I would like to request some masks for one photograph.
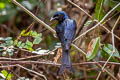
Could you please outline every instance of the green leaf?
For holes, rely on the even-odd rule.
[[[0,9],[6,8],[5,7],[5,3],[0,2]]]
[[[88,61],[92,59],[96,56],[100,43],[100,37],[95,38],[97,39],[93,39],[92,44],[90,47],[91,48],[90,51],[88,51],[86,56],[87,60]]]
[[[30,34],[30,32],[25,33],[21,35],[23,36],[29,36]]]
[[[18,41],[19,40],[15,40],[13,43],[13,45],[17,45]]]
[[[25,30],[22,30],[20,34],[22,37],[25,33]]]
[[[37,37],[37,35],[38,35],[36,31],[31,31],[30,34],[32,37]]]
[[[104,57],[106,59],[108,59],[110,55],[108,54],[103,50],[101,50],[101,54],[103,58]],[[113,55],[110,60],[112,62],[119,62]],[[112,53],[111,52],[111,54],[112,54]]]
[[[23,48],[27,48],[28,45],[25,44],[23,47]]]
[[[105,15],[104,12],[103,6],[104,0],[97,0],[95,11],[95,15],[97,20],[100,21],[104,16]]]
[[[11,80],[13,76],[14,75],[10,73],[8,74],[9,73],[5,70],[2,70],[1,73],[9,80]]]
[[[38,37],[34,39],[33,44],[39,44],[42,39],[43,38]]]
[[[6,46],[9,46],[13,45],[13,41],[11,40],[7,40],[6,42],[5,40]]]
[[[3,53],[2,51],[2,56],[6,56],[7,52],[5,50]]]
[[[27,48],[25,48],[32,52],[33,51],[35,50],[31,48],[33,47],[27,46]]]
[[[103,50],[107,53],[111,55],[112,49],[113,51],[113,46],[110,44],[105,44]],[[118,51],[115,47],[115,53],[112,55],[119,58],[120,56]]]
[[[25,43],[21,43],[21,46],[20,44],[19,48],[23,48],[25,45]]]
[[[26,43],[24,43],[30,47],[34,46],[32,45],[34,44],[27,39]]]
[[[16,46],[19,47],[20,47],[20,46],[22,43],[22,41],[19,41]]]
[[[113,46],[110,44],[105,44],[101,51],[101,55],[105,58],[108,59],[110,55],[111,55],[113,50]],[[110,61],[118,62],[117,58],[116,60],[115,57],[120,58],[120,56],[118,51],[115,47],[115,52],[113,54],[112,59],[111,57]]]
[[[115,7],[119,2],[120,4],[120,0],[109,0],[109,4],[111,8]],[[114,10],[117,11],[115,10],[120,11],[120,6],[119,6]]]
[[[92,20],[88,20],[84,25],[85,26],[87,26],[91,24],[92,22]]]
[[[1,73],[6,77],[8,73],[6,70],[2,70]]]
[[[8,80],[11,80],[14,75],[11,73],[9,73],[7,77]]]

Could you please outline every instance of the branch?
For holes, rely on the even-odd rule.
[[[33,56],[29,56],[24,58],[12,58],[0,57],[0,60],[8,60],[17,61],[30,59],[39,57],[43,56],[47,56],[48,55],[58,49],[57,48],[53,49],[54,50],[47,52],[49,53],[37,55]]]
[[[22,9],[34,19],[45,27],[49,30],[54,33],[55,33],[57,32],[48,25],[38,18],[31,12],[24,7],[15,0],[11,0],[13,3]]]
[[[1,68],[5,67],[5,65],[11,64],[11,65],[18,64],[27,64],[25,65],[37,64],[50,65],[57,66],[61,66],[61,64],[57,63],[52,62],[54,61],[0,61],[0,64],[4,64],[4,66],[1,66],[0,67]],[[98,61],[96,62],[88,62],[76,63],[72,63],[73,66],[83,65],[87,65],[98,64],[103,64],[107,62],[105,61]],[[120,63],[112,62],[108,62],[108,65],[120,65]],[[13,67],[14,67],[15,66],[13,66]],[[9,66],[10,66],[10,65],[9,65]],[[11,66],[11,67],[12,67],[12,66]]]

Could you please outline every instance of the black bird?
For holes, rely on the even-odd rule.
[[[74,71],[71,64],[70,56],[69,52],[70,48],[70,45],[75,35],[76,29],[76,24],[75,20],[73,20],[69,19],[69,18],[65,12],[63,11],[59,11],[57,12],[52,16],[50,21],[57,20],[58,22],[58,24],[56,26],[56,32],[59,39],[61,43],[62,47],[62,65],[60,69],[59,74],[62,74],[66,68],[67,69],[71,71],[71,72],[75,72]]]

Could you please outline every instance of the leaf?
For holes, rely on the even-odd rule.
[[[25,45],[25,43],[21,43],[21,46],[20,44],[19,48],[23,48]]]
[[[100,37],[96,37],[98,38],[91,40],[91,42],[89,43],[87,55],[86,54],[87,61],[91,60],[92,59],[96,56],[100,43]]]
[[[1,72],[5,77],[9,74],[8,73],[6,70],[2,70]]]
[[[7,77],[8,80],[11,80],[14,75],[11,73],[9,73]]]
[[[105,44],[103,48],[104,51],[110,55],[111,55],[112,49],[113,51],[113,46],[110,44]],[[114,52],[113,56],[120,58],[120,56],[118,51],[115,47],[115,54]]]
[[[9,73],[5,70],[3,70],[1,71],[3,75],[8,79],[6,80],[11,80],[13,76],[14,75],[10,73],[8,74]]]
[[[112,50],[113,46],[110,44],[105,44],[101,51],[101,55],[106,59],[110,58],[109,57],[112,53],[113,48]],[[110,61],[118,62],[118,60],[114,57],[120,58],[120,56],[118,51],[115,47],[115,52],[113,54],[112,59],[111,57]]]
[[[104,12],[103,6],[104,0],[97,0],[95,11],[95,15],[97,20],[100,21],[104,16],[105,15]]]
[[[13,43],[13,45],[17,45],[18,41],[19,40],[15,40]]]
[[[6,46],[9,46],[13,45],[13,41],[11,40],[6,40],[5,42]]]
[[[111,8],[115,7],[119,2],[120,4],[120,0],[109,0],[109,4]],[[119,6],[114,10],[117,11],[115,10],[120,11],[120,6]]]
[[[19,47],[20,47],[20,46],[22,43],[22,41],[19,41],[16,46]]]
[[[36,35],[38,35],[36,31],[30,31],[30,36],[34,37],[34,38],[38,36]]]
[[[22,30],[20,34],[22,37],[25,33],[25,30]]]
[[[38,37],[34,39],[33,44],[39,44],[42,39],[43,38]]]
[[[33,43],[31,42],[27,39],[26,43],[25,44],[26,49],[27,49],[32,52],[33,51],[35,50],[32,49]]]
[[[25,48],[32,52],[33,51],[35,50],[31,48],[33,47],[28,46]]]
[[[23,36],[29,36],[30,34],[30,32],[25,33],[21,35]]]
[[[91,24],[92,22],[92,20],[88,20],[84,25],[85,26],[87,26]]]
[[[7,52],[5,50],[3,53],[2,51],[2,56],[6,56]]]
[[[32,45],[34,44],[27,39],[26,43],[25,44],[30,47],[34,46]]]
[[[101,55],[106,59],[108,59],[110,55],[109,54],[105,54],[107,53],[103,50],[101,50]],[[112,62],[119,62],[117,59],[116,60],[114,56],[112,56],[110,60]]]

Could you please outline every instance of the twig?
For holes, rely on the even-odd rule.
[[[29,69],[18,64],[17,65],[17,66],[28,71],[38,75],[42,77],[46,80],[47,80],[46,76],[35,71]]]
[[[47,80],[46,76],[35,71],[29,69],[18,64],[14,64],[16,65],[13,65],[1,66],[0,67],[1,68],[13,67],[17,66],[28,71],[33,73],[44,78],[46,80]]]
[[[0,64],[4,64],[4,65],[4,66],[0,66],[0,68],[2,68],[7,67],[5,66],[7,64],[11,64],[12,65],[7,65],[7,66],[11,66],[12,67],[13,65],[13,68],[15,64],[22,64],[20,65],[24,64],[29,65],[33,64],[37,64],[50,65],[57,66],[61,66],[61,64],[59,63],[55,63],[52,61],[0,61]],[[99,64],[103,64],[107,62],[105,61],[97,61],[95,62],[88,62],[76,63],[72,63],[73,66],[82,65],[86,65]],[[108,62],[108,65],[120,65],[120,63],[112,62]]]
[[[53,49],[54,50],[47,52],[49,53],[43,54],[32,56],[27,57],[23,58],[12,58],[0,57],[0,60],[8,60],[17,61],[30,59],[39,57],[48,55],[58,49],[57,48]]]
[[[70,0],[66,0],[73,5],[74,5],[86,14],[91,18],[92,18],[91,15],[90,15],[83,9],[71,1]]]

